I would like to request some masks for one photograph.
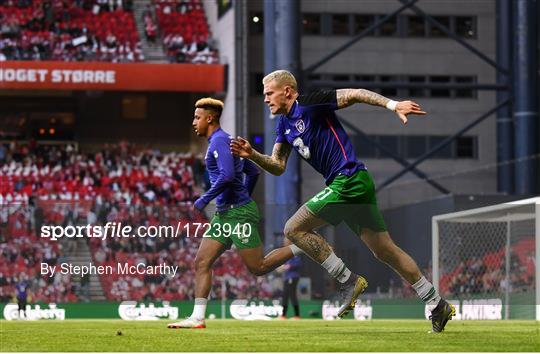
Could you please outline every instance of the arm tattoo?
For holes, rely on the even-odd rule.
[[[374,92],[364,89],[340,89],[336,91],[337,97],[338,108],[344,108],[349,106],[355,103],[367,103],[367,104],[385,107],[390,100],[383,96]]]
[[[281,175],[285,170],[286,164],[292,148],[288,143],[276,143],[273,149],[272,156],[265,155],[258,152],[254,150],[252,155],[250,159],[257,164],[262,168],[267,171],[275,175]]]

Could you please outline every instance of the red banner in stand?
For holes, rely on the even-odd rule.
[[[181,92],[217,92],[224,91],[225,74],[223,65],[215,64],[165,64],[131,63],[75,62],[19,61],[5,61],[0,63],[0,89],[24,89],[65,90],[105,90],[128,91],[158,91]]]

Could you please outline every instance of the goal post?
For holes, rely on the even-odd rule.
[[[459,316],[466,318],[540,319],[540,197],[527,199],[441,215],[437,215],[432,218],[432,255],[433,283],[443,297],[453,301],[462,307],[463,313]],[[500,312],[500,314],[485,315],[485,311]]]

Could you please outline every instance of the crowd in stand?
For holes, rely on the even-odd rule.
[[[132,0],[126,0],[17,0],[5,0],[0,2],[0,60],[39,60],[131,62],[144,60],[132,12]]]
[[[495,252],[488,253],[480,257],[472,258],[461,262],[450,272],[444,275],[441,279],[441,288],[443,293],[451,294],[455,296],[462,295],[489,293],[503,293],[507,290],[513,292],[523,292],[532,291],[534,284],[534,239],[532,238],[526,238],[512,245],[510,249],[510,264],[508,278],[505,269],[505,248]]]
[[[39,144],[34,150],[29,145],[2,147],[10,150],[5,153],[5,162],[0,168],[2,183],[0,187],[0,202],[25,201],[33,195],[42,200],[94,200],[97,196],[133,205],[153,203],[171,204],[193,199],[193,181],[192,166],[194,162],[193,157],[177,153],[162,154],[158,151],[150,149],[135,152],[126,142],[117,145],[105,146],[100,152],[89,154],[79,153],[70,145],[59,147]]]
[[[145,61],[135,23],[132,0],[0,0],[0,61],[11,60],[97,61],[120,62]],[[144,10],[142,18],[146,39],[154,43],[158,38],[158,32],[161,32],[165,52],[170,62],[185,63],[203,63],[210,64],[218,62],[217,51],[212,48],[208,26],[201,0],[156,0]]]
[[[154,4],[158,22],[162,32],[163,41],[169,62],[176,62],[180,63],[184,62],[214,64],[218,62],[217,52],[210,41],[209,30],[201,0],[154,0]]]
[[[39,274],[39,263],[44,262],[52,265],[66,262],[67,250],[63,250],[62,243],[38,237],[42,225],[104,225],[108,222],[121,222],[125,225],[184,225],[195,222],[207,222],[207,218],[189,208],[189,203],[200,194],[204,168],[200,160],[188,155],[161,152],[154,149],[141,149],[125,142],[105,146],[96,153],[81,153],[72,145],[0,144],[0,255],[0,301],[13,294],[15,285],[22,281],[28,282],[34,300],[63,302],[76,300],[81,286],[72,282],[69,276],[56,275],[50,278]],[[146,276],[113,274],[99,277],[107,300],[176,300],[193,298],[194,259],[201,239],[183,229],[179,237],[111,239],[91,238],[88,242],[95,265],[110,265],[119,263],[155,265],[164,263],[181,267],[176,277],[156,275]],[[228,298],[263,298],[271,295],[271,288],[266,278],[258,278],[250,275],[235,252],[226,252],[216,264],[213,297],[221,297],[221,287],[224,283]],[[63,245],[68,248],[73,240],[66,240]]]
[[[181,34],[170,33],[166,35],[163,40],[164,45],[165,45],[169,62],[183,63],[188,62],[196,64],[214,64],[218,63],[217,53],[208,43],[208,42],[201,38],[188,44],[184,40]]]
[[[534,256],[534,238],[529,237],[512,244],[510,250],[510,270],[507,278],[505,261],[506,253],[504,248],[494,252],[488,252],[479,257],[471,257],[458,263],[455,267],[448,269],[444,268],[439,282],[441,295],[450,298],[460,298],[482,294],[502,294],[507,290],[513,293],[530,292],[534,286],[535,263]],[[416,293],[404,279],[402,285],[392,288],[392,293],[397,297],[415,297]],[[426,277],[430,278],[432,273],[431,267],[427,267],[421,271]]]
[[[117,274],[101,279],[109,300],[150,300],[155,299],[170,300],[185,300],[194,298],[194,289],[193,282],[195,275],[193,266],[200,241],[202,232],[195,237],[193,230],[189,236],[184,228],[181,238],[141,238],[115,239],[106,241],[93,238],[91,247],[95,263],[104,266],[110,265],[114,270],[117,263],[133,265],[141,263],[153,266],[161,264],[174,265],[179,267],[178,274],[174,276],[160,275],[140,275],[136,276]],[[265,278],[250,275],[236,253],[230,251],[223,254],[215,265],[211,298],[221,298],[222,285],[225,285],[227,298],[269,298],[272,294],[272,289]],[[148,217],[147,225],[175,225],[179,222],[183,225],[196,222],[206,222],[200,216],[191,214],[186,210],[174,208],[161,207],[151,212],[152,216]],[[118,214],[112,220],[123,224],[132,225],[129,220],[137,216],[137,211],[133,207],[131,211],[125,210],[123,217]]]
[[[71,280],[71,276],[57,273],[53,276],[49,275],[41,275],[40,270],[41,263],[46,263],[50,267],[67,261],[62,255],[62,247],[59,243],[38,237],[33,230],[35,226],[33,215],[36,210],[35,205],[25,204],[8,205],[3,204],[0,219],[0,302],[6,302],[14,299],[16,286],[22,283],[29,289],[30,301],[59,302],[77,301],[77,292],[76,287]]]

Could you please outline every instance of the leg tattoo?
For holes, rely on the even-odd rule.
[[[326,260],[332,252],[332,250],[330,246],[322,236],[313,231],[311,232],[300,232],[295,235],[293,242],[296,245],[300,248],[309,256],[318,263],[320,264]]]
[[[314,231],[314,229],[326,224],[326,222],[315,217],[306,206],[302,206],[287,222],[285,226],[285,236],[315,261],[320,264],[325,261],[332,252],[332,250],[330,246],[323,237]]]

